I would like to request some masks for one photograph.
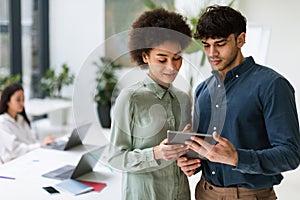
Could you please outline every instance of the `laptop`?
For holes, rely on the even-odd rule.
[[[46,173],[42,175],[44,177],[56,179],[61,180],[70,179],[75,179],[87,173],[92,172],[102,153],[107,146],[108,145],[105,145],[101,147],[96,149],[89,152],[84,153],[76,166],[70,165],[64,165],[64,166],[54,170]]]
[[[85,124],[73,129],[71,134],[67,141],[59,140],[49,144],[45,146],[43,146],[43,148],[59,150],[67,150],[79,145],[82,145],[82,141],[86,136],[91,125],[91,123],[86,123],[88,124]]]

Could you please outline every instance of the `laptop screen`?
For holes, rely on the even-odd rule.
[[[82,141],[85,137],[86,136],[91,125],[91,123],[90,123],[77,127],[79,128],[74,128],[68,141],[64,149],[66,150],[68,149],[76,146],[82,144]]]

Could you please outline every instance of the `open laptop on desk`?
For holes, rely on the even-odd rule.
[[[81,159],[80,160],[76,166],[70,165],[66,165],[64,166],[49,172],[42,175],[44,177],[62,180],[72,178],[70,179],[75,179],[87,173],[92,172],[102,153],[107,146],[107,145],[101,147],[86,153],[82,155]]]
[[[67,150],[76,146],[81,145],[82,145],[82,141],[86,136],[91,125],[91,123],[86,123],[88,124],[85,124],[73,129],[71,134],[67,141],[61,141],[63,140],[57,141],[56,141],[45,146],[43,146],[43,148],[59,150]]]

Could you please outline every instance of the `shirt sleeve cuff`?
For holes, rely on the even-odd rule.
[[[159,161],[155,159],[154,155],[153,148],[146,148],[148,149],[144,149],[144,158],[146,162],[148,162],[151,167],[154,167],[159,166],[160,162]]]
[[[251,151],[252,150],[239,149],[237,150],[238,154],[238,162],[237,166],[232,170],[236,170],[239,171],[243,173],[251,173],[254,166],[253,165],[258,162],[253,155]]]

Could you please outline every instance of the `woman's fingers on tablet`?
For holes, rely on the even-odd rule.
[[[184,127],[183,132],[193,132],[193,130],[191,128],[191,124],[188,124]]]

